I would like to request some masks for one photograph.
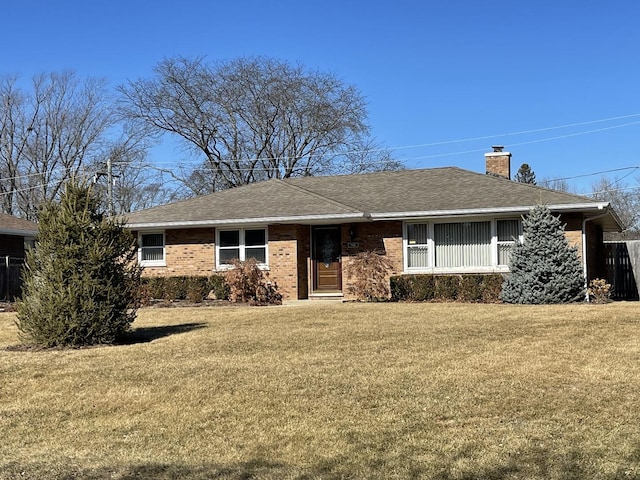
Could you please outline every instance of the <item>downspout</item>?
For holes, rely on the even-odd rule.
[[[608,210],[607,212],[601,214],[593,217],[584,218],[582,224],[582,251],[583,271],[584,277],[585,297],[585,301],[589,302],[589,296],[587,291],[588,287],[587,268],[587,245],[586,224],[588,221],[592,221],[603,217],[609,214]]]

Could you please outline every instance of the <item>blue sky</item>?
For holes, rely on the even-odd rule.
[[[412,168],[454,165],[483,172],[484,156],[492,144],[502,144],[513,154],[512,173],[523,163],[529,163],[539,178],[560,178],[640,165],[640,55],[639,3],[634,0],[564,0],[528,2],[506,1],[348,1],[270,1],[140,0],[93,2],[84,0],[24,1],[4,0],[2,7],[0,74],[16,73],[27,79],[36,73],[72,69],[81,75],[105,77],[114,85],[151,74],[153,66],[164,57],[204,55],[212,60],[262,54],[337,74],[346,83],[355,85],[369,102],[369,119],[374,137]],[[166,147],[153,150],[151,160],[164,164],[182,155]],[[599,176],[590,175],[570,181],[579,192],[587,192]],[[640,171],[622,170],[616,173],[629,185],[637,185]]]

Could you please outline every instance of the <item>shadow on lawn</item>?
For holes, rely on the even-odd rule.
[[[38,464],[25,467],[16,463],[0,466],[0,479],[45,480],[109,480],[113,479],[126,480],[143,479],[166,480],[207,480],[294,479],[298,480],[319,479],[334,480],[350,478],[385,479],[391,476],[398,478],[426,478],[434,480],[509,480],[538,478],[548,480],[598,479],[602,480],[639,479],[637,451],[613,472],[605,473],[584,454],[574,451],[561,455],[545,449],[526,452],[507,461],[502,465],[481,465],[477,462],[461,463],[466,454],[460,451],[452,456],[445,456],[435,464],[427,465],[409,457],[405,458],[401,469],[387,464],[388,458],[371,458],[355,465],[347,455],[328,459],[310,468],[285,464],[260,457],[244,462],[228,465],[213,464],[187,465],[155,463],[83,469],[62,462],[56,465]]]
[[[150,327],[142,327],[134,329],[117,343],[121,345],[127,345],[143,343],[148,343],[158,339],[177,334],[179,334],[201,329],[206,327],[206,323],[182,323],[184,324]]]

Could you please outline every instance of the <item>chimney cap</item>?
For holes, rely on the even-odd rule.
[[[492,146],[493,152],[503,152],[504,146],[500,145],[494,145]]]

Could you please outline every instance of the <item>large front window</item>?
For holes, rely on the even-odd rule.
[[[232,263],[233,259],[243,261],[253,258],[260,264],[267,265],[267,236],[266,229],[262,228],[258,229],[238,229],[218,230],[217,253],[217,268],[223,268]]]
[[[466,267],[491,266],[491,221],[483,222],[442,223],[434,225],[435,267]]]
[[[522,235],[521,221],[517,219],[489,219],[480,221],[426,222],[412,222],[405,225],[405,270],[417,272],[471,272],[506,271],[510,254],[514,244]]]

